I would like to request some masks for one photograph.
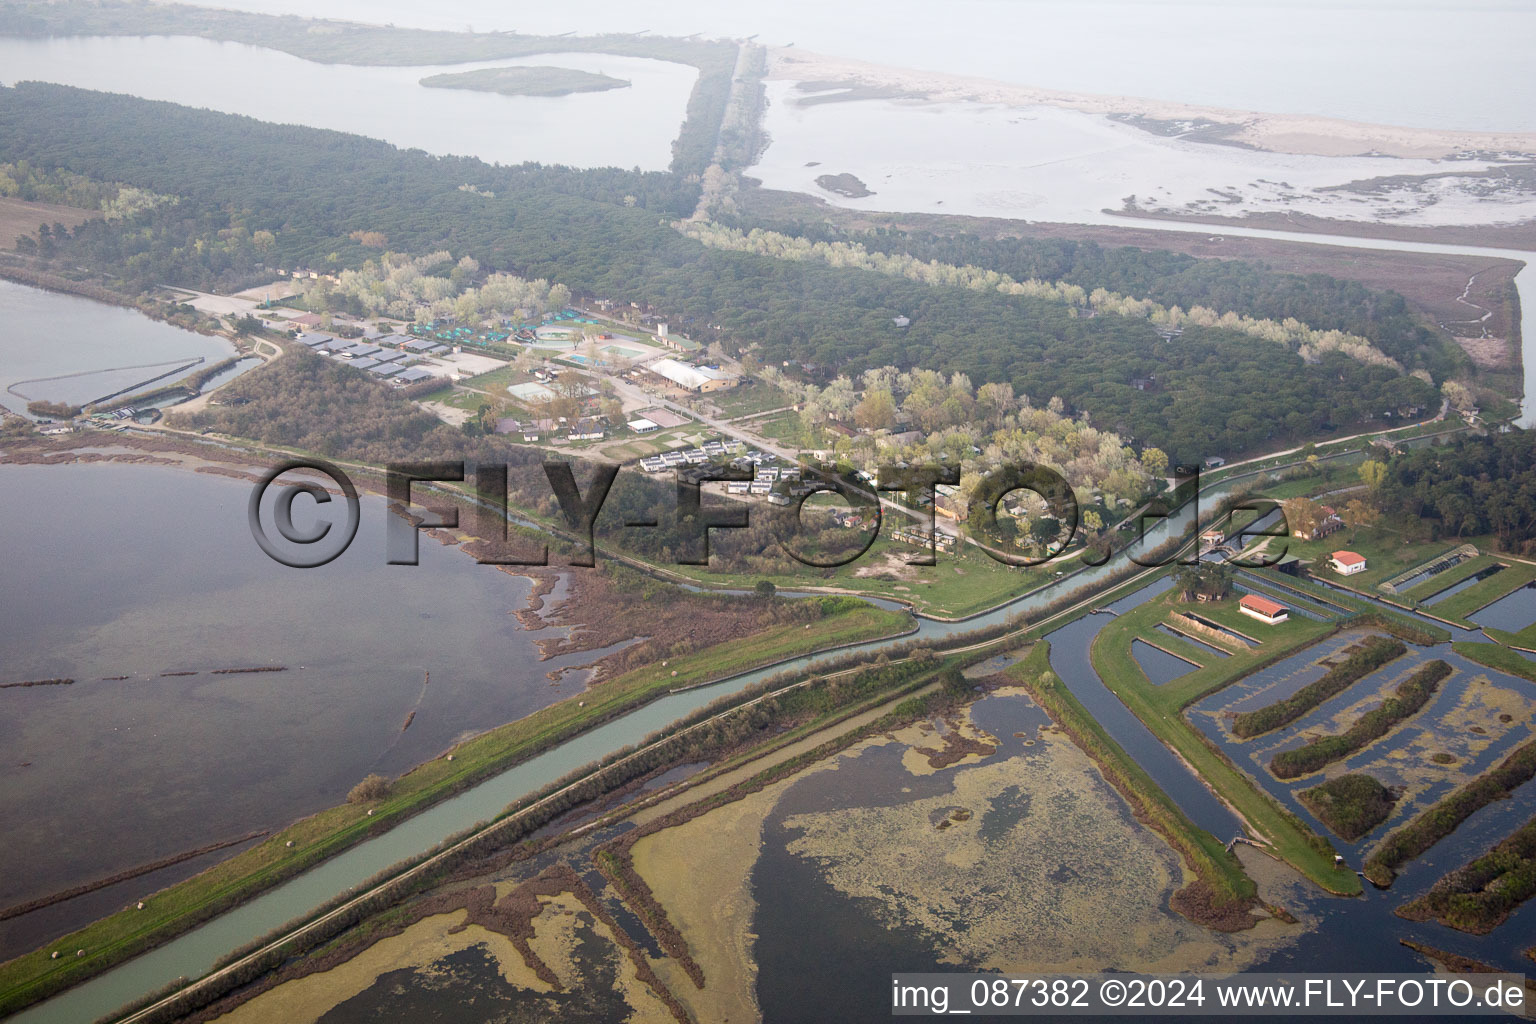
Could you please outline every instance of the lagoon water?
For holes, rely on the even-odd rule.
[[[164,466],[0,466],[0,548],[6,552],[6,587],[0,589],[0,683],[72,677],[73,685],[0,689],[0,818],[10,823],[0,851],[0,906],[8,906],[257,829],[276,828],[344,799],[349,788],[370,771],[394,776],[470,734],[513,720],[580,689],[584,672],[551,687],[546,670],[594,659],[580,653],[541,663],[531,638],[510,613],[525,606],[529,583],[423,538],[419,567],[385,565],[383,500],[364,500],[358,536],[346,554],[319,570],[288,569],[260,553],[246,526],[247,483]],[[13,953],[207,865],[203,861],[0,925],[0,955]],[[217,668],[287,666],[285,672],[213,674]]]
[[[468,155],[503,164],[539,163],[665,170],[698,72],[692,66],[656,60],[600,54],[561,53],[447,66],[363,67],[315,63],[270,49],[198,38],[157,36],[32,39],[0,38],[0,83],[37,80],[184,104],[279,123],[297,124],[359,134],[438,155]],[[516,97],[478,91],[421,87],[425,76],[484,68],[555,64],[631,81],[630,87],[561,97]]]
[[[1522,630],[1536,622],[1536,586],[1527,585],[1493,602],[1469,616],[1479,626],[1515,632]]]
[[[135,311],[77,297],[0,281],[0,310],[5,326],[0,332],[0,404],[16,412],[23,412],[30,398],[81,404],[201,358],[207,366],[236,354],[228,339],[197,334],[151,319]],[[143,367],[151,363],[151,369],[117,371],[124,367]]]
[[[1014,107],[978,103],[887,100],[801,103],[811,95],[791,81],[770,81],[765,129],[772,142],[752,171],[768,188],[802,191],[849,208],[959,214],[1073,223],[1102,222],[1101,210],[1117,210],[1132,195],[1143,209],[1193,210],[1240,217],[1247,213],[1287,212],[1360,221],[1386,220],[1406,225],[1496,224],[1536,217],[1536,197],[1492,196],[1450,188],[1365,195],[1327,191],[1350,182],[1387,176],[1477,172],[1491,165],[1480,161],[1443,162],[1368,156],[1305,156],[1163,137],[1098,115],[1048,106]],[[850,172],[875,194],[857,199],[840,198],[815,185],[816,177]]]
[[[1527,50],[1536,33],[1536,10],[1521,0],[1356,0],[1346,5],[1311,0],[1211,3],[1198,0],[1096,0],[1071,4],[1038,0],[955,0],[938,6],[924,0],[857,0],[840,4],[793,0],[769,4],[723,4],[697,0],[634,4],[605,0],[577,0],[557,5],[508,5],[489,0],[452,0],[427,6],[405,0],[231,0],[219,5],[244,10],[462,31],[514,30],[542,34],[609,31],[744,38],[884,64],[982,77],[1054,89],[1155,98],[1265,112],[1314,114],[1392,125],[1509,131],[1536,130]]]

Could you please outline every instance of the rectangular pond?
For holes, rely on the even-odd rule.
[[[1132,654],[1138,664],[1151,682],[1157,685],[1163,685],[1202,667],[1172,654],[1137,637],[1132,642]]]
[[[1536,582],[1522,587],[1475,612],[1469,618],[1481,627],[1517,632],[1536,622]]]

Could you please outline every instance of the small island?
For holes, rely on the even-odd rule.
[[[843,173],[835,175],[827,174],[818,176],[815,180],[816,184],[823,189],[848,198],[863,198],[876,194],[867,188],[864,182],[851,173]]]
[[[489,92],[512,96],[560,97],[580,92],[596,92],[629,87],[631,82],[601,74],[576,69],[551,66],[513,66],[433,75],[420,80],[421,85],[431,88],[450,88]]]

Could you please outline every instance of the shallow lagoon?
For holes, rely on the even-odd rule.
[[[0,39],[0,82],[43,81],[190,105],[282,124],[296,124],[363,135],[438,155],[475,156],[494,163],[517,164],[529,161],[585,167],[618,166],[664,171],[685,115],[687,101],[698,73],[692,65],[604,54],[559,53],[445,66],[371,67],[316,63],[270,49],[182,36]],[[604,74],[633,83],[627,88],[557,97],[506,96],[488,92],[424,87],[418,81],[430,75],[495,67],[551,65]]]
[[[181,469],[143,466],[0,466],[0,542],[7,553],[7,585],[0,593],[2,682],[73,677],[73,685],[0,690],[0,815],[13,824],[0,855],[0,905],[6,906],[256,829],[276,827],[343,800],[349,788],[371,770],[395,775],[471,734],[520,717],[581,688],[582,672],[551,687],[547,669],[594,660],[591,652],[545,662],[511,613],[525,605],[529,583],[423,538],[419,567],[385,565],[383,537],[387,513],[382,499],[364,499],[358,537],[347,553],[319,570],[288,569],[259,551],[245,523],[249,484]],[[206,865],[200,861],[0,925],[0,947],[12,950]],[[287,672],[212,675],[214,669],[276,665]]]
[[[69,295],[0,281],[0,310],[4,310],[4,330],[0,332],[0,403],[13,411],[24,412],[28,400],[39,399],[76,404],[92,401],[201,359],[204,367],[235,355],[235,347],[226,339],[187,331],[131,310]],[[192,371],[188,369],[158,383],[170,383]],[[229,379],[236,367],[217,380],[217,384]]]

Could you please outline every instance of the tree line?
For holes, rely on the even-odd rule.
[[[758,229],[796,235],[810,242],[859,246],[873,253],[908,256],[942,264],[979,267],[1023,281],[1036,280],[1075,286],[1087,293],[1099,289],[1140,298],[1167,307],[1205,307],[1221,311],[1237,310],[1255,318],[1282,322],[1291,318],[1318,330],[1335,330],[1365,338],[1408,370],[1425,369],[1439,382],[1466,362],[1458,349],[1419,321],[1402,295],[1318,273],[1304,274],[1276,271],[1260,261],[1199,258],[1183,253],[1126,246],[1110,248],[1093,241],[1052,238],[1004,237],[986,238],[970,233],[941,234],[886,228],[860,232],[842,229],[826,222],[755,222],[736,217],[720,216],[722,225],[744,231]]]

